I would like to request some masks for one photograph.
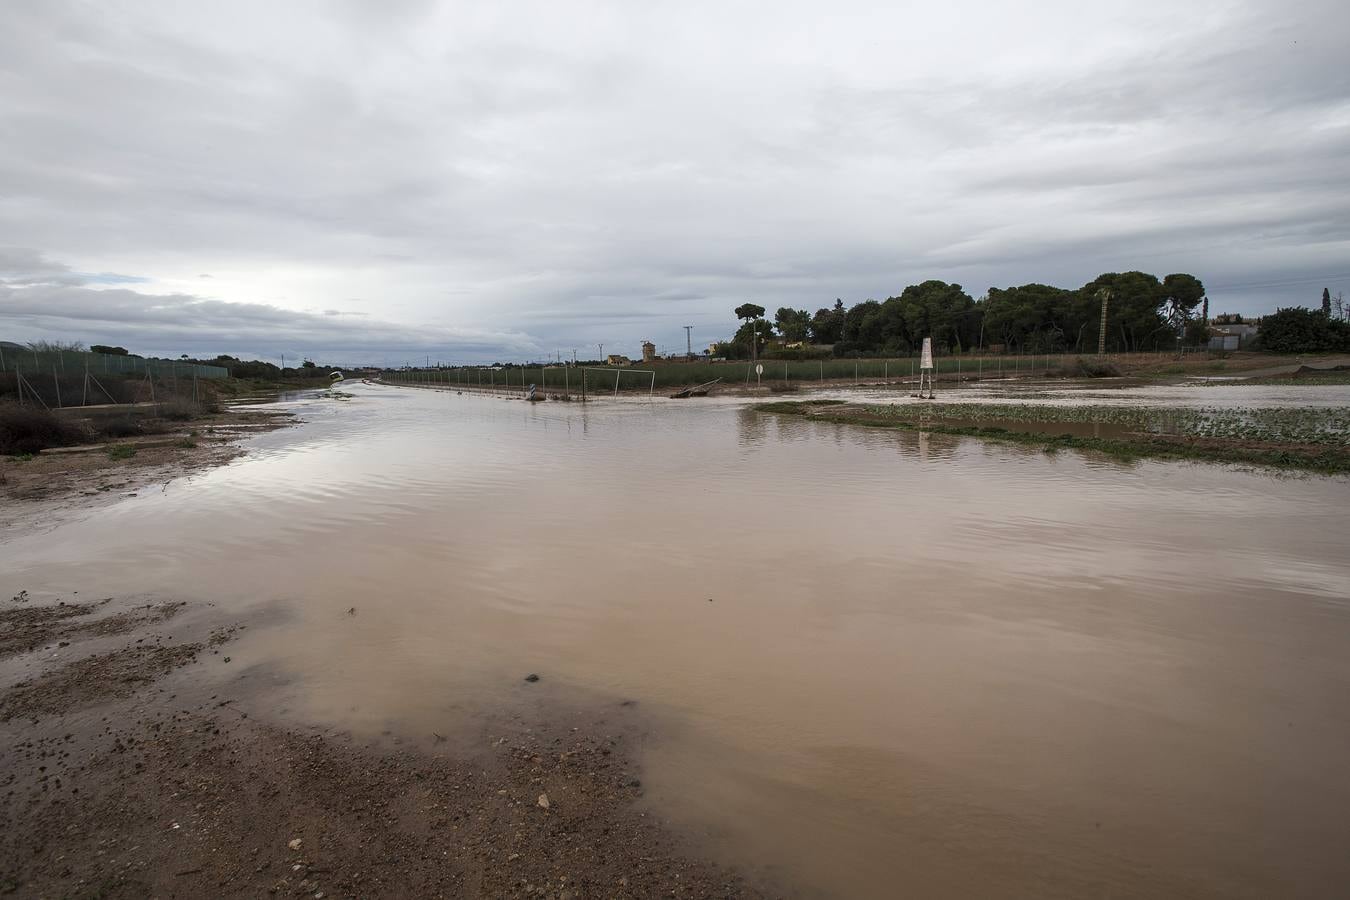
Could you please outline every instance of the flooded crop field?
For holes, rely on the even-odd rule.
[[[285,404],[304,424],[248,438],[246,457],[116,502],[33,521],[0,542],[3,604],[134,598],[155,628],[247,626],[153,658],[176,671],[153,698],[126,701],[147,716],[171,694],[231,705],[254,720],[411,752],[455,753],[480,741],[484,721],[579,709],[578,740],[631,714],[632,770],[601,793],[667,825],[686,849],[770,895],[822,897],[1336,897],[1350,884],[1350,556],[1350,478],[1278,473],[1209,463],[1110,459],[916,431],[891,431],[764,413],[744,399],[546,403],[378,385],[351,385],[346,402],[299,397]],[[1323,433],[1297,410],[1320,408],[1343,420],[1350,388],[1214,385],[1121,388],[983,385],[959,392],[961,422],[984,404],[1164,408],[1232,429],[1262,408],[1261,428],[1285,427],[1312,441]],[[44,734],[107,728],[93,700],[77,708],[27,706],[0,724],[11,749]],[[50,629],[0,660],[4,685],[31,684],[71,652]],[[568,806],[542,773],[521,780],[525,811],[565,815]],[[518,850],[482,857],[505,870],[557,849],[524,841]],[[570,896],[644,895],[618,873]],[[10,787],[38,774],[12,749],[3,761]],[[533,873],[482,892],[519,896],[541,884]],[[820,393],[870,402],[907,399],[879,389]],[[732,893],[699,880],[689,895]],[[162,836],[189,819],[151,823]]]

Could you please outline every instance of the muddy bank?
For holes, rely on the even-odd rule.
[[[287,412],[230,410],[181,425],[170,433],[79,447],[62,448],[20,457],[0,456],[0,534],[21,526],[50,527],[57,513],[98,505],[148,489],[163,490],[175,479],[231,461],[246,452],[238,444],[242,439],[298,423],[294,416]]]
[[[0,656],[11,676],[0,696],[0,890],[18,896],[166,896],[719,897],[764,895],[740,876],[700,859],[642,803],[643,789],[634,751],[646,732],[641,711],[631,701],[566,701],[542,678],[517,710],[493,710],[455,734],[385,735],[373,741],[275,718],[262,698],[192,679],[204,664],[226,665],[233,629],[198,616],[184,627],[172,627],[184,604],[127,604],[114,599],[41,606],[6,599],[0,614]]]

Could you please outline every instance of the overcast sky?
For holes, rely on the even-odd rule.
[[[1317,304],[1323,285],[1350,293],[1350,2],[1323,0],[945,0],[938,2],[447,3],[443,2],[148,2],[7,0],[0,9],[0,339],[63,338],[163,354],[309,355],[333,362],[530,359],[572,350],[637,353],[641,338],[680,350],[689,324],[697,347],[732,333],[738,303],[810,308],[888,296],[929,277],[962,283],[971,294],[1035,280],[1075,288],[1104,271],[1192,272],[1208,285],[1212,312]]]

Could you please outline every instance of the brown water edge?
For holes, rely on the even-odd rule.
[[[439,732],[457,709],[505,705],[534,670],[544,681],[629,700],[660,725],[642,745],[644,802],[683,828],[711,834],[722,859],[771,869],[793,888],[836,896],[1326,896],[1346,881],[1349,728],[1342,711],[1350,675],[1342,529],[1350,490],[1342,480],[1269,479],[1225,468],[1091,459],[961,439],[765,417],[749,411],[616,403],[602,410],[392,390],[356,400],[286,436],[263,438],[252,456],[194,481],[190,489],[108,508],[50,534],[0,545],[5,584],[35,591],[97,583],[111,593],[190,591],[249,622],[263,609],[284,611],[230,644],[231,670],[269,672],[276,712],[366,741]]]
[[[223,625],[222,610],[181,602],[100,601],[37,603],[28,600],[0,611],[0,629],[19,626],[25,639],[4,649],[5,686],[0,695],[0,777],[7,798],[0,816],[0,890],[21,896],[280,895],[330,896],[753,897],[764,894],[740,875],[700,859],[695,841],[664,826],[657,811],[645,808],[636,748],[651,734],[650,717],[633,701],[602,697],[541,678],[518,680],[511,702],[488,709],[455,702],[440,718],[440,731],[359,735],[303,719],[285,706],[286,677],[265,665],[231,666],[233,641],[248,625]]]

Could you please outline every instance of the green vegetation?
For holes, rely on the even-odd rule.
[[[1326,473],[1350,473],[1350,408],[1160,409],[1133,407],[1075,407],[962,403],[877,405],[806,402],[766,403],[756,408],[764,412],[802,416],[820,421],[926,431],[1043,446],[1046,450],[1075,449],[1106,453],[1114,456],[1191,459],[1253,464]],[[1070,426],[1101,425],[1100,435],[1069,434]],[[1055,424],[1065,425],[1065,432],[1055,433]]]
[[[68,446],[80,443],[86,436],[83,429],[51,412],[32,405],[23,406],[15,402],[0,401],[0,454],[11,455],[28,455],[49,447]]]
[[[1131,352],[1199,345],[1207,339],[1207,328],[1195,317],[1206,296],[1202,282],[1191,274],[1175,273],[1162,278],[1138,271],[1102,274],[1077,290],[1033,283],[990,291],[977,301],[958,284],[932,280],[908,286],[899,294],[882,300],[868,299],[846,309],[841,299],[811,315],[807,311],[779,307],[772,324],[761,320],[764,308],[748,303],[734,310],[743,323],[733,339],[717,346],[716,353],[727,358],[747,358],[755,331],[763,338],[774,330],[788,342],[808,342],[829,347],[835,357],[904,356],[916,351],[925,337],[931,337],[937,350],[953,354],[993,345],[1009,350],[1034,353],[1087,352],[1096,348],[1103,299],[1107,301],[1106,347],[1109,352]]]
[[[107,447],[107,455],[110,460],[118,461],[133,458],[137,452],[137,448],[129,444],[115,444]]]
[[[1261,330],[1258,340],[1261,349],[1275,352],[1308,353],[1350,351],[1350,322],[1340,321],[1323,312],[1297,308],[1286,308],[1266,316],[1261,321]]]

